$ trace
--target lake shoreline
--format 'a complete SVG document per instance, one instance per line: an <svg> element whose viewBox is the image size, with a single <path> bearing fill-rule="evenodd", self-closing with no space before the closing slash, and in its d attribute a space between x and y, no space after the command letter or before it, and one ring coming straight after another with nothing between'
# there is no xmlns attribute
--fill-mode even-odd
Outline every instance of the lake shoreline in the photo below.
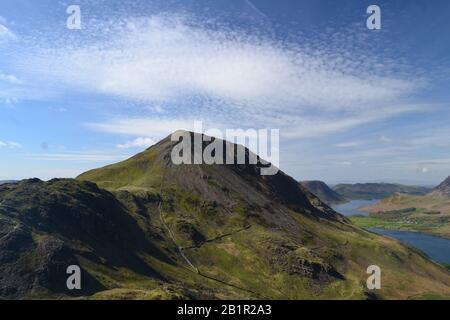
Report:
<svg viewBox="0 0 450 320"><path fill-rule="evenodd" d="M416 221L412 221L397 219L385 219L378 217L374 217L368 212L364 212L364 208L381 200L355 200L349 203L334 206L333 209L349 218L352 223L365 230L382 236L386 236L397 240L406 245L417 249L424 253L428 257L435 262L448 268L450 264L450 234L443 232L439 232L439 226L434 226Z"/></svg>
<svg viewBox="0 0 450 320"><path fill-rule="evenodd" d="M364 229L373 228L381 228L391 230L418 232L440 237L446 239L450 239L450 232L440 224L430 224L429 221L415 219L412 221L407 221L400 219L389 219L373 216L371 212L364 210L368 207L378 203L382 199L372 199L368 200L358 199L345 203L337 204L332 207L334 210L344 215L352 221L356 225Z"/></svg>
<svg viewBox="0 0 450 320"><path fill-rule="evenodd" d="M397 240L406 245L419 250L425 254L431 260L447 268L450 263L450 239L415 231L388 230L383 228L368 228L366 230L375 234L392 238Z"/></svg>
<svg viewBox="0 0 450 320"><path fill-rule="evenodd" d="M356 199L358 200L354 200L347 202L334 205L332 207L335 211L340 213L348 217L355 216L353 215L358 215L367 216L369 213L363 210L362 209L362 208L367 206L372 205L380 201L379 199L373 199L369 200L363 199Z"/></svg>
<svg viewBox="0 0 450 320"><path fill-rule="evenodd" d="M395 221L389 220L368 216L360 216L357 215L353 216L348 216L352 223L359 227L364 229L375 228L380 228L388 230L392 230L412 232L416 232L431 235L450 240L450 234L441 232L436 228L427 226L419 223L415 224L410 224L400 221Z"/></svg>

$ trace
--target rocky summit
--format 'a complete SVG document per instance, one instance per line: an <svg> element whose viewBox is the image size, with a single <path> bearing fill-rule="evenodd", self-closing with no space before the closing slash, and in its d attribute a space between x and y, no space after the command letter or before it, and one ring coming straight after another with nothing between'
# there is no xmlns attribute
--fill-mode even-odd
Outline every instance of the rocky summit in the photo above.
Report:
<svg viewBox="0 0 450 320"><path fill-rule="evenodd" d="M433 190L431 193L434 195L438 195L446 197L450 197L450 176L435 188Z"/></svg>

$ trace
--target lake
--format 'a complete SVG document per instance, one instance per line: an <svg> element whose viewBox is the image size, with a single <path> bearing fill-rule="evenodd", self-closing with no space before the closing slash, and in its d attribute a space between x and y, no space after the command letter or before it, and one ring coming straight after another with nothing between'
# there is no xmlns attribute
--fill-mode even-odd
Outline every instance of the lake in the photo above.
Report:
<svg viewBox="0 0 450 320"><path fill-rule="evenodd" d="M398 240L408 245L419 249L428 255L430 259L436 262L441 263L445 263L450 264L450 240L443 238L431 235L418 232L403 231L382 229L383 228L369 228L368 230L378 234L390 237Z"/></svg>
<svg viewBox="0 0 450 320"><path fill-rule="evenodd" d="M359 215L369 216L368 215L368 213L360 210L360 208L366 206L375 204L381 200L374 199L376 200L354 200L346 203L340 204L333 206L333 209L338 212L346 216Z"/></svg>
<svg viewBox="0 0 450 320"><path fill-rule="evenodd" d="M379 228L370 228L367 230L396 239L409 246L417 248L427 254L434 262L450 264L450 240L443 238L423 233L406 231L391 230ZM379 200L354 200L346 203L333 206L334 210L346 216L359 215L368 216L368 213L360 210L361 207L376 204Z"/></svg>

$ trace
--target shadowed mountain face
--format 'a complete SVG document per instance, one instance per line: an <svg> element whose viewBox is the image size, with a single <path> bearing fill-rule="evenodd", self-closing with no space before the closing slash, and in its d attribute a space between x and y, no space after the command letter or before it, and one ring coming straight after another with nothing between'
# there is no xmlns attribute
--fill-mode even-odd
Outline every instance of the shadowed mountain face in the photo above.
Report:
<svg viewBox="0 0 450 320"><path fill-rule="evenodd" d="M85 272L86 281L81 291L68 291L66 285L66 270L69 265L85 263L94 263L111 267L119 267L124 265L131 270L151 276L158 276L156 272L134 253L142 251L157 256L162 256L148 239L127 210L111 193L100 189L93 183L76 181L68 179L43 182L37 179L33 179L0 186L0 297L21 298L27 296L45 296L49 291L73 295L82 295L91 294L105 288L89 271Z"/></svg>
<svg viewBox="0 0 450 320"><path fill-rule="evenodd" d="M335 192L344 197L351 200L355 200L364 199L364 200L381 199L392 195L395 193L401 193L413 195L423 195L429 192L431 190L429 188L420 186L409 186L397 184L381 183L361 183L356 184L338 184L332 188Z"/></svg>
<svg viewBox="0 0 450 320"><path fill-rule="evenodd" d="M302 181L300 183L321 200L329 205L342 203L347 201L345 198L334 191L325 183L321 181Z"/></svg>
<svg viewBox="0 0 450 320"><path fill-rule="evenodd" d="M95 299L242 298L305 299L364 299L368 297L403 298L431 293L450 296L450 275L446 270L430 262L420 254L394 241L364 231L352 225L293 179L280 171L275 176L260 176L261 164L243 165L173 165L170 154L175 143L166 139L147 150L123 162L87 172L74 180L54 180L47 182L30 180L0 186L0 296L8 298L33 297L55 297L62 294L85 295ZM65 289L65 267L77 263L83 270L83 291L74 293ZM382 267L384 287L373 294L365 288L367 266L374 264Z"/></svg>

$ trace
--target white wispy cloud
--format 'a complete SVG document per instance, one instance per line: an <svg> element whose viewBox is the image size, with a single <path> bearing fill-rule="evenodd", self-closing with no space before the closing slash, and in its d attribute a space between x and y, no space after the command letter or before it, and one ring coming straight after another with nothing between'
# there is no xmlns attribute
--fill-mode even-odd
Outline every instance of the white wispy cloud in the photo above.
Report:
<svg viewBox="0 0 450 320"><path fill-rule="evenodd" d="M109 133L133 136L142 137L151 137L154 139L161 139L178 130L187 130L192 131L194 128L194 119L189 120L187 119L175 119L153 118L125 118L121 119L113 119L108 121L97 123L88 123L87 126L95 130Z"/></svg>
<svg viewBox="0 0 450 320"><path fill-rule="evenodd" d="M146 106L145 109L153 113L156 113L161 114L165 112L164 108L162 106L158 105L155 105L151 106Z"/></svg>
<svg viewBox="0 0 450 320"><path fill-rule="evenodd" d="M175 131L180 130L186 130L193 131L195 122L201 120L204 125L204 130L212 128L216 128L223 131L229 128L281 128L281 135L283 139L293 140L317 137L346 131L361 125L411 112L424 112L430 110L434 106L420 104L418 105L400 105L377 109L359 113L355 115L341 118L337 117L280 116L271 118L257 117L252 121L248 122L240 121L242 122L222 121L225 119L215 120L214 115L207 115L207 118L189 118L175 117L171 118L151 117L135 117L127 118L125 117L107 120L100 122L86 124L89 128L102 132L139 137L151 137L157 140L165 137Z"/></svg>
<svg viewBox="0 0 450 320"><path fill-rule="evenodd" d="M92 162L108 162L124 160L131 155L106 154L104 153L45 153L43 154L29 154L28 157L35 160L58 161L72 161L85 162L83 161Z"/></svg>
<svg viewBox="0 0 450 320"><path fill-rule="evenodd" d="M399 73L390 68L389 61L384 61L383 55L374 55L367 51L357 49L358 43L341 43L333 48L326 40L310 40L288 43L268 37L247 34L221 26L211 28L194 17L157 15L146 18L123 20L114 25L105 24L93 25L69 43L48 39L35 45L29 43L33 56L23 52L17 56L17 64L26 75L25 79L36 79L38 83L48 84L53 91L59 88L104 94L136 102L136 108L158 115L154 118L145 113L140 117L131 117L123 113L107 119L86 124L93 130L126 136L131 140L116 146L121 149L147 146L146 138L156 141L179 129L193 130L194 120L206 120L213 128L279 128L282 139L294 140L312 138L344 132L360 126L413 112L429 111L431 106L408 103L409 99L427 83L422 78L415 76L414 69ZM74 158L69 156L45 156L52 159ZM101 33L99 37L89 36L89 31ZM368 67L382 64L383 68ZM102 30L111 30L106 35Z"/></svg>
<svg viewBox="0 0 450 320"><path fill-rule="evenodd" d="M299 118L292 116L283 120L280 124L284 129L282 133L287 138L292 139L309 138L347 131L361 125L366 124L401 115L405 113L430 111L434 105L421 104L401 105L388 105L373 109L365 110L345 116L312 116Z"/></svg>
<svg viewBox="0 0 450 320"><path fill-rule="evenodd" d="M364 142L358 141L349 141L347 142L337 143L333 145L334 147L343 148L350 148L359 146Z"/></svg>
<svg viewBox="0 0 450 320"><path fill-rule="evenodd" d="M0 44L2 41L14 39L16 38L16 36L6 25L6 19L0 17Z"/></svg>
<svg viewBox="0 0 450 320"><path fill-rule="evenodd" d="M0 139L0 148L11 148L9 149L17 148L21 148L22 146L18 142L12 141L1 141Z"/></svg>
<svg viewBox="0 0 450 320"><path fill-rule="evenodd" d="M2 73L0 70L0 81L3 81L12 84L22 84L22 80L21 82L16 76L9 74Z"/></svg>
<svg viewBox="0 0 450 320"><path fill-rule="evenodd" d="M0 91L0 105L10 106L14 106L19 100L18 99L14 97L6 96L2 97L2 93Z"/></svg>
<svg viewBox="0 0 450 320"><path fill-rule="evenodd" d="M154 139L146 137L139 137L133 140L125 142L127 143L117 145L116 147L121 149L140 148L147 148L151 146L156 142Z"/></svg>
<svg viewBox="0 0 450 320"><path fill-rule="evenodd" d="M366 67L367 56L361 52L355 53L337 49L331 54L321 49L313 50L302 44L281 42L230 31L225 27L212 30L193 17L158 15L143 19L130 19L121 27L115 29L108 41L100 42L82 41L54 49L43 50L41 43L37 47L37 54L25 57L22 66L28 70L35 70L39 75L54 79L83 90L95 91L149 102L168 101L176 102L180 99L188 99L217 108L230 107L254 110L259 109L283 112L289 111L334 110L356 110L401 97L412 92L421 85L420 79L398 77L388 72L368 71Z"/></svg>
<svg viewBox="0 0 450 320"><path fill-rule="evenodd" d="M413 135L406 139L405 144L415 147L429 147L446 148L450 148L450 139L448 138L450 135L450 128L440 127L433 127L423 130L418 130L414 131Z"/></svg>
<svg viewBox="0 0 450 320"><path fill-rule="evenodd" d="M334 164L344 166L350 166L354 164L350 161L339 161Z"/></svg>

